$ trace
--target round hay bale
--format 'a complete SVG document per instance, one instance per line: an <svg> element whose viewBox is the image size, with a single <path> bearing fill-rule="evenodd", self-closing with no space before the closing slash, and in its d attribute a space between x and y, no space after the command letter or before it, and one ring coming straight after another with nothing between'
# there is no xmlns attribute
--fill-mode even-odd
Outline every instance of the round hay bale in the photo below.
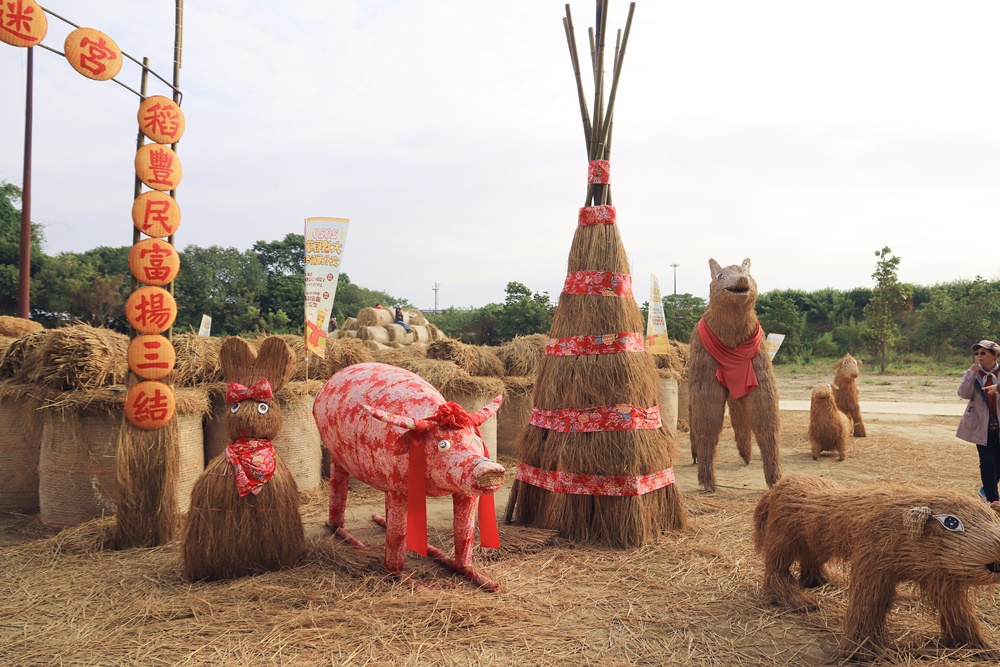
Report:
<svg viewBox="0 0 1000 667"><path fill-rule="evenodd" d="M34 513L39 509L39 489L38 470L42 431L42 423L35 413L40 401L28 395L27 388L3 381L0 385L0 458L4 463L3 482L0 486L0 511Z"/></svg>
<svg viewBox="0 0 1000 667"><path fill-rule="evenodd" d="M384 329L388 332L390 344L393 342L403 344L409 344L417 341L414 332L407 332L402 325L393 323L385 326Z"/></svg>
<svg viewBox="0 0 1000 667"><path fill-rule="evenodd" d="M176 354L175 373L174 385L182 387L189 387L217 382L221 380L221 367L219 359L219 350L223 339L219 337L202 336L195 334L175 334L172 339Z"/></svg>
<svg viewBox="0 0 1000 667"><path fill-rule="evenodd" d="M411 325L422 326L426 325L427 321L423 314L418 310L412 309L408 309L404 311L407 323Z"/></svg>
<svg viewBox="0 0 1000 667"><path fill-rule="evenodd" d="M0 315L0 336L18 338L27 334L40 331L44 328L40 323L27 319L5 315Z"/></svg>
<svg viewBox="0 0 1000 667"><path fill-rule="evenodd" d="M421 343L425 344L430 342L430 331L427 325L411 325L411 329L414 341L414 343Z"/></svg>
<svg viewBox="0 0 1000 667"><path fill-rule="evenodd" d="M322 451L323 445L312 415L312 403L323 383L317 379L306 381L290 381L276 393L275 400L283 419L282 428L274 439L275 451L281 456L291 473L299 489L304 491L314 489L320 484ZM212 411L204 426L204 448L205 460L211 461L224 452L231 441L226 426L226 417L230 409L225 400L225 383L219 383L210 388Z"/></svg>
<svg viewBox="0 0 1000 667"><path fill-rule="evenodd" d="M429 338L430 342L447 339L447 337L437 326L432 323L427 324Z"/></svg>
<svg viewBox="0 0 1000 667"><path fill-rule="evenodd" d="M358 329L366 327L382 327L393 323L394 319L393 311L386 308L362 308L359 312L356 319Z"/></svg>
<svg viewBox="0 0 1000 667"><path fill-rule="evenodd" d="M353 317L348 317L346 321L341 326L339 330L356 330L358 327L357 318Z"/></svg>
<svg viewBox="0 0 1000 667"><path fill-rule="evenodd" d="M342 338L332 339L328 338L326 346L326 354L328 365L328 374L332 375L348 366L360 363L371 362L375 360L372 351L365 346L364 342L355 338Z"/></svg>
<svg viewBox="0 0 1000 667"><path fill-rule="evenodd" d="M357 337L361 340L375 342L384 345L390 342L389 331L383 326L364 326L358 329L358 333Z"/></svg>
<svg viewBox="0 0 1000 667"><path fill-rule="evenodd" d="M672 375L666 375L661 373L659 384L657 391L658 403L660 410L662 423L673 436L677 430L678 404L678 379Z"/></svg>
<svg viewBox="0 0 1000 667"><path fill-rule="evenodd" d="M507 375L521 377L533 377L537 375L539 363L544 355L549 336L542 334L532 334L525 336L518 336L496 348L496 354L503 364Z"/></svg>
<svg viewBox="0 0 1000 667"><path fill-rule="evenodd" d="M12 340L0 362L0 379L15 379L23 383L29 382L28 377L34 375L40 356L40 349L50 334L50 330L36 331Z"/></svg>
<svg viewBox="0 0 1000 667"><path fill-rule="evenodd" d="M493 347L468 345L456 340L449 339L433 342L427 348L427 358L439 359L453 362L460 368L473 376L492 377L501 377L505 375L504 365L496 355Z"/></svg>
<svg viewBox="0 0 1000 667"><path fill-rule="evenodd" d="M331 338L337 339L350 338L357 338L357 330L338 329Z"/></svg>
<svg viewBox="0 0 1000 667"><path fill-rule="evenodd" d="M364 340L363 343L368 349L374 352L386 350L391 349L389 345L381 343L371 340Z"/></svg>
<svg viewBox="0 0 1000 667"><path fill-rule="evenodd" d="M516 445L518 437L522 431L528 424L533 406L532 393L535 377L503 377L504 389L504 400L496 415L497 423L497 450L499 454L517 457L518 453Z"/></svg>
<svg viewBox="0 0 1000 667"><path fill-rule="evenodd" d="M127 352L129 341L128 337L113 330L83 324L52 330L40 349L40 357L33 373L25 379L42 384L59 391L87 390L124 383L128 372Z"/></svg>

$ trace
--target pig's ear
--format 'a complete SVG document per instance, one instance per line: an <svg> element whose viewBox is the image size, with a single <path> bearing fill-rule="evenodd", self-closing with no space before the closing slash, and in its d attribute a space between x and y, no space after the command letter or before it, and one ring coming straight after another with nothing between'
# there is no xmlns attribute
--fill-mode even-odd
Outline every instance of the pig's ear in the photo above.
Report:
<svg viewBox="0 0 1000 667"><path fill-rule="evenodd" d="M411 448L415 446L422 446L424 438L421 434L413 430L408 430L399 436L391 448L393 456L400 456L408 454Z"/></svg>
<svg viewBox="0 0 1000 667"><path fill-rule="evenodd" d="M362 409L374 418L389 424L408 430L415 430L419 432L427 431L428 426L427 421L404 417L373 408L367 404L363 404Z"/></svg>
<svg viewBox="0 0 1000 667"><path fill-rule="evenodd" d="M479 426L496 414L503 400L502 394L498 394L492 401L485 406L469 416L475 426Z"/></svg>

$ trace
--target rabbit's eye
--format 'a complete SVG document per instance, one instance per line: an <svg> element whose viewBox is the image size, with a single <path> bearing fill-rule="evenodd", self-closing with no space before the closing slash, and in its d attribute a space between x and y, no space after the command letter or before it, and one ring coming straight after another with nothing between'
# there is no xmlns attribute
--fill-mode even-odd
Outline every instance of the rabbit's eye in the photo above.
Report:
<svg viewBox="0 0 1000 667"><path fill-rule="evenodd" d="M234 402L231 406L230 410L231 410L232 415L233 414L237 413L240 408L241 403L239 402Z"/></svg>
<svg viewBox="0 0 1000 667"><path fill-rule="evenodd" d="M269 409L269 405L266 403L259 403L257 407L258 412L263 415L267 413Z"/></svg>
<svg viewBox="0 0 1000 667"><path fill-rule="evenodd" d="M439 451L444 451L448 450L451 446L451 442L448 440L440 440L437 445Z"/></svg>

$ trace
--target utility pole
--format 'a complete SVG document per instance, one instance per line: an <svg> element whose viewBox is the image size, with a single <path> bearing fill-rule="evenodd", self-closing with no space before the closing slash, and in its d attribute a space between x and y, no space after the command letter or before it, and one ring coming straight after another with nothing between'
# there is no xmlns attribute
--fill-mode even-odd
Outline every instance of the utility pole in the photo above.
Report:
<svg viewBox="0 0 1000 667"><path fill-rule="evenodd" d="M436 282L433 284L434 298L434 313L437 314L438 312L438 292L440 288L440 283Z"/></svg>
<svg viewBox="0 0 1000 667"><path fill-rule="evenodd" d="M677 294L677 284L676 280L677 272L677 268L680 264L674 263L669 266L673 267L673 294L675 298Z"/></svg>

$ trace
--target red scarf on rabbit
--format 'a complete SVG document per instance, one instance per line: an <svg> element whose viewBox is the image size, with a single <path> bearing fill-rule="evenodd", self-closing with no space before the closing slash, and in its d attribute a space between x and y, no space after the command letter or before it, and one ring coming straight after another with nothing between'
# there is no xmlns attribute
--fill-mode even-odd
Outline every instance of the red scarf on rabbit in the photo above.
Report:
<svg viewBox="0 0 1000 667"><path fill-rule="evenodd" d="M247 438L239 438L228 445L226 449L227 460L234 470L239 494L241 497L251 494L257 495L273 475L276 467L274 446L271 440ZM269 401L274 395L267 379L262 379L248 388L240 383L230 382L227 387L226 402L231 404L251 399L261 402Z"/></svg>

